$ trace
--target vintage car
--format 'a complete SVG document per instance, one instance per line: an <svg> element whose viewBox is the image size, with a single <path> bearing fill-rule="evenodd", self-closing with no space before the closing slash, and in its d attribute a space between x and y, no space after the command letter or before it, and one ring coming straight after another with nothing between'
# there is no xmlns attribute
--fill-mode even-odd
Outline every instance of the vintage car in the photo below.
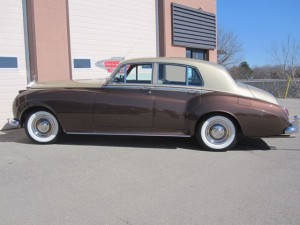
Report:
<svg viewBox="0 0 300 225"><path fill-rule="evenodd" d="M289 122L288 111L279 104L273 95L259 89L234 81L225 68L219 65L204 61L182 58L145 58L122 61L109 78L98 80L65 81L53 82L41 82L31 83L27 89L20 92L13 102L14 119L11 123L25 128L26 133L31 140L37 143L54 143L61 133L70 134L161 136L195 137L204 149L213 150L224 150L232 148L236 143L239 136L258 137L289 135L299 131L299 117L295 117L294 122Z"/></svg>

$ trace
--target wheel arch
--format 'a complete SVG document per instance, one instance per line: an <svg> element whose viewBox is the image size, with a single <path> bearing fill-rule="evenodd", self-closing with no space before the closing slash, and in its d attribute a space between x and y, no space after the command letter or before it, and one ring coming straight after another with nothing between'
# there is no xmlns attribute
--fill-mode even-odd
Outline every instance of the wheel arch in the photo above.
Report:
<svg viewBox="0 0 300 225"><path fill-rule="evenodd" d="M198 128L199 130L199 124L204 120L212 116L220 115L223 116L230 118L234 123L236 126L237 130L239 133L243 133L242 129L238 120L233 114L229 112L225 111L218 110L220 111L214 111L205 113L198 118L193 129L193 136L197 131Z"/></svg>
<svg viewBox="0 0 300 225"><path fill-rule="evenodd" d="M20 116L20 120L21 126L23 126L26 118L30 113L33 113L39 111L45 111L50 113L55 117L59 124L60 127L61 125L61 124L58 117L54 111L55 110L50 109L49 107L43 106L31 106L29 107L24 110L23 111Z"/></svg>

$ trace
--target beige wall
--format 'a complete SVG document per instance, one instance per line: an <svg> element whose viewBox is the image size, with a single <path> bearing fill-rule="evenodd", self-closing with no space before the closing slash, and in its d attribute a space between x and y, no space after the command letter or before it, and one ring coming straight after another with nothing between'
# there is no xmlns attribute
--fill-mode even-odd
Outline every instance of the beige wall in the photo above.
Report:
<svg viewBox="0 0 300 225"><path fill-rule="evenodd" d="M69 17L68 0L27 0L28 33L30 60L30 73L31 77L36 76L37 80L41 81L54 80L68 80L72 78ZM172 46L171 3L177 3L197 9L202 8L202 10L216 14L216 0L158 0L159 19L162 26L159 26L160 56L186 57L186 47ZM80 44L81 48L85 49L85 52L89 52L89 56L96 48L89 49L85 45L85 37L89 33L82 30L83 27L90 26L95 23L91 22L84 25L80 24L78 34L84 42ZM79 57L85 56L80 49L74 49L74 43L78 43L76 36L76 24L73 19L73 41L72 54ZM95 36L99 37L107 35L109 32L104 32L104 28L98 29L96 28L92 29L100 33L93 34L92 37L95 42L92 46L98 46L99 40L95 39ZM153 51L155 56L156 50L152 46L156 45L156 39L155 31L152 30L153 35L143 34L137 39L142 39L143 36L148 38L154 36L151 40L154 44L149 45ZM217 62L217 54L216 50L209 50L209 61ZM99 54L99 52L112 53L116 56L122 56L125 54L110 51L102 47L95 54ZM140 46L129 43L129 46L134 46L137 48L136 52L144 54L145 45L141 42L141 49L137 49ZM78 1L73 0L71 11L73 14ZM115 18L109 22L120 24L125 20L115 21L119 18ZM97 60L107 59L112 57L110 55L98 57ZM117 34L112 38L107 38L110 43L115 37L117 43L119 36ZM127 53L129 51L124 48L124 41L120 49ZM78 12L82 14L80 5ZM144 23L142 23L140 27L144 27ZM138 57L138 54L134 54L134 57ZM156 16L153 14L153 21ZM106 11L110 11L109 6ZM87 72L83 70L83 75ZM94 11L98 12L97 7ZM85 22L80 20L78 23ZM140 6L144 7L144 3ZM127 42L130 38L126 38ZM108 46L112 46L109 42ZM91 63L95 64L95 60ZM152 53L147 55L152 56ZM136 39L134 43L138 42ZM87 78L85 75L83 78Z"/></svg>
<svg viewBox="0 0 300 225"><path fill-rule="evenodd" d="M164 19L162 20L164 29L159 31L164 33L159 35L163 41L164 40L165 43L163 47L164 49L159 48L163 56L182 57L186 57L186 49L187 48L183 47L172 46L172 27L171 22L172 24L171 15L171 3L176 3L197 9L202 8L202 10L216 14L216 0L160 0L159 7L163 7ZM216 62L217 62L217 51L215 50L209 50L209 61Z"/></svg>
<svg viewBox="0 0 300 225"><path fill-rule="evenodd" d="M28 28L30 59L31 78L36 75L39 81L58 80L69 80L71 76L70 57L69 31L68 20L68 0L27 0Z"/></svg>

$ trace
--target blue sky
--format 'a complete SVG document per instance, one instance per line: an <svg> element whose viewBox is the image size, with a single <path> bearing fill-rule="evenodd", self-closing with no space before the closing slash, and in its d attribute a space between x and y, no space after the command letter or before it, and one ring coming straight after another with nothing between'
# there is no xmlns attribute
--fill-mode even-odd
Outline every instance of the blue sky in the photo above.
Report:
<svg viewBox="0 0 300 225"><path fill-rule="evenodd" d="M243 60L247 61L252 67L268 64L272 64L272 60L268 52L272 42L281 42L285 40L288 35L300 42L300 0L252 0L248 1L240 0L217 0L217 17L218 25L220 25L226 30L231 30L235 32L244 49Z"/></svg>

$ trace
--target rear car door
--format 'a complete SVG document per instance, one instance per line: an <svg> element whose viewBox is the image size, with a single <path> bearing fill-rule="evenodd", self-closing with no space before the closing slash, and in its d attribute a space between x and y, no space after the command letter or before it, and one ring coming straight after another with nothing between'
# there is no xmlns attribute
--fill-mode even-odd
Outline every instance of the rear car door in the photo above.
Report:
<svg viewBox="0 0 300 225"><path fill-rule="evenodd" d="M155 98L154 125L154 129L161 132L180 133L188 134L188 125L189 117L191 116L193 108L201 103L201 88L203 85L203 81L198 70L196 68L184 65L172 64L158 64L158 75L157 84L155 88Z"/></svg>

